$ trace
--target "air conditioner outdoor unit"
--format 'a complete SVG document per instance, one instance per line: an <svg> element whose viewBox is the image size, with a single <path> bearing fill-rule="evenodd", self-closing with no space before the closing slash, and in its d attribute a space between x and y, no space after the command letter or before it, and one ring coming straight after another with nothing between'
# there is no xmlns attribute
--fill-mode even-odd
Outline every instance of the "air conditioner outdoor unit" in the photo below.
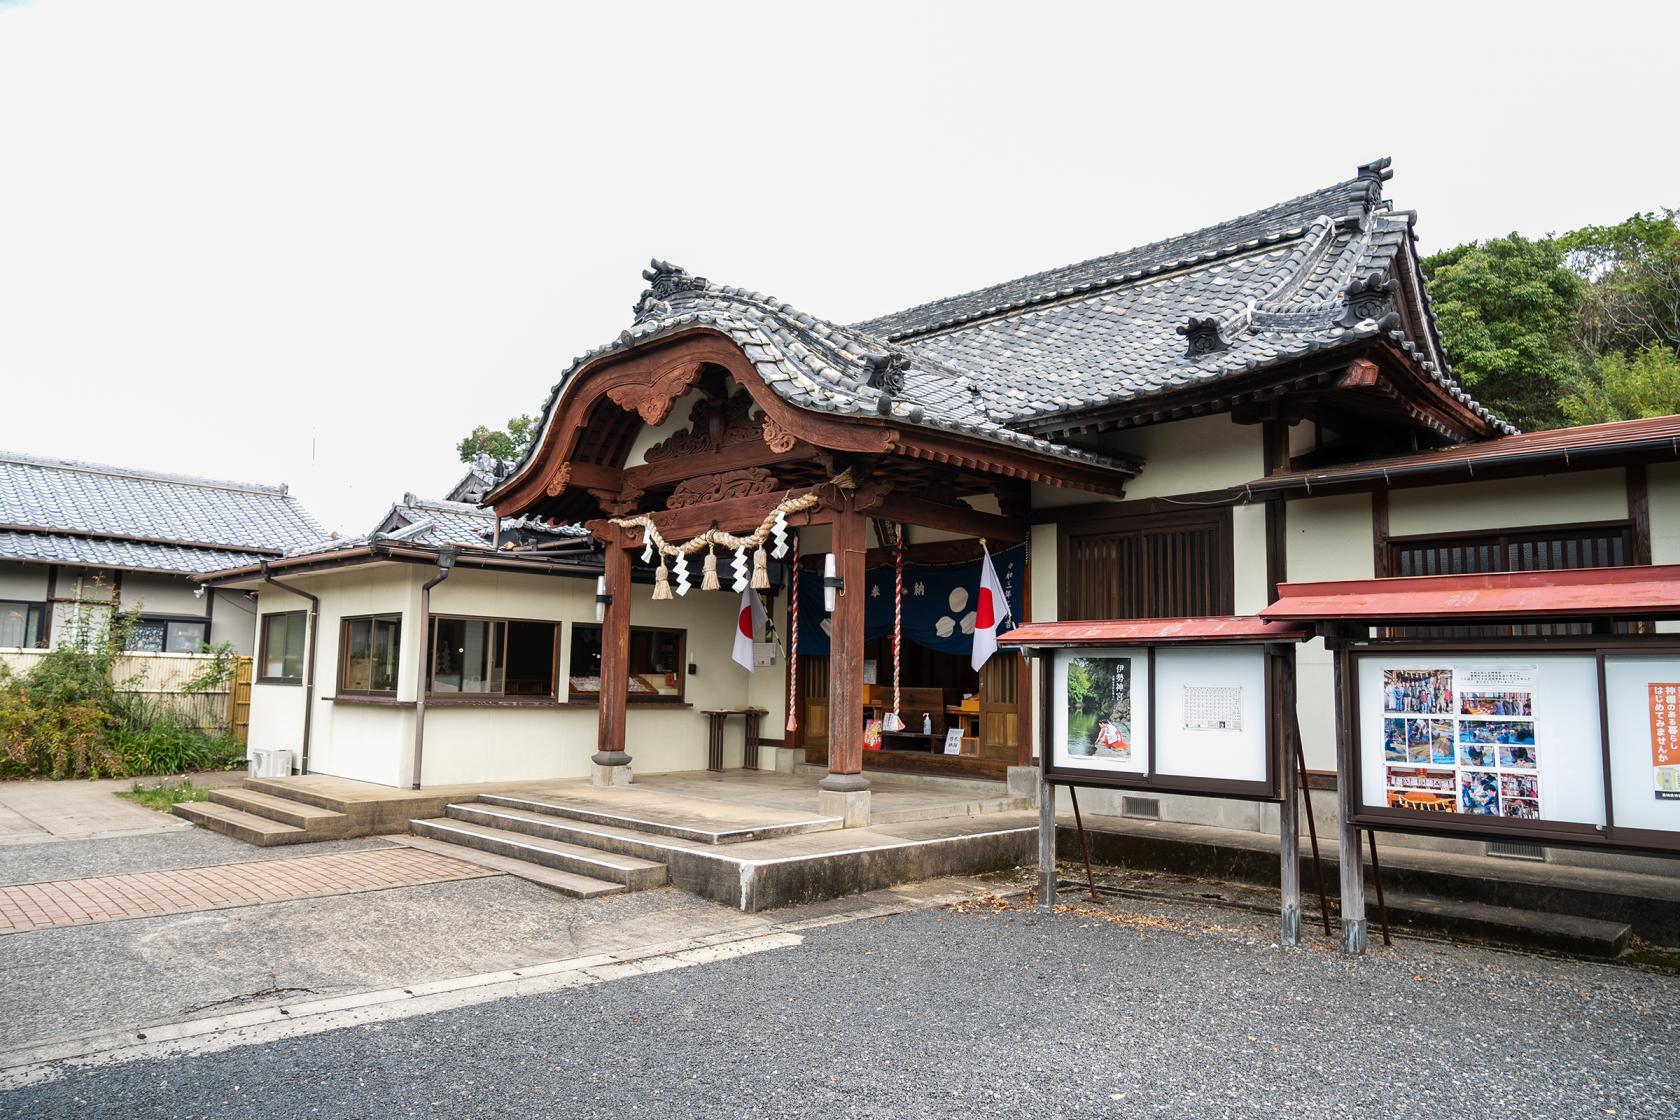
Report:
<svg viewBox="0 0 1680 1120"><path fill-rule="evenodd" d="M267 748L256 748L251 751L249 761L249 776L253 778L276 778L289 776L291 772L291 751L287 749Z"/></svg>

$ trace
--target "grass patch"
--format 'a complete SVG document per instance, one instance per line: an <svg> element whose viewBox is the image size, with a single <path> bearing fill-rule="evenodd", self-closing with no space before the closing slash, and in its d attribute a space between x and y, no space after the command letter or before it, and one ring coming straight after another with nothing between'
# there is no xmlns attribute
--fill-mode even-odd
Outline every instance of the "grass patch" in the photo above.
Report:
<svg viewBox="0 0 1680 1120"><path fill-rule="evenodd" d="M131 791L116 791L116 796L161 812L169 812L174 805L187 802L202 802L208 800L210 790L204 787L194 785L190 781L179 784L159 787L144 787L137 782Z"/></svg>

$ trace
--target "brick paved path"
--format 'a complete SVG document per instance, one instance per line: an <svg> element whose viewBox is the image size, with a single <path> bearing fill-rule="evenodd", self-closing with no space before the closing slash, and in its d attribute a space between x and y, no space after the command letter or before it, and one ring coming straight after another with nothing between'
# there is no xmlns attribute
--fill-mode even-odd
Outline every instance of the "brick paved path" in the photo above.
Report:
<svg viewBox="0 0 1680 1120"><path fill-rule="evenodd" d="M389 848L176 870L93 877L0 887L0 934L105 921L197 911L456 880L497 874L483 868L413 848Z"/></svg>

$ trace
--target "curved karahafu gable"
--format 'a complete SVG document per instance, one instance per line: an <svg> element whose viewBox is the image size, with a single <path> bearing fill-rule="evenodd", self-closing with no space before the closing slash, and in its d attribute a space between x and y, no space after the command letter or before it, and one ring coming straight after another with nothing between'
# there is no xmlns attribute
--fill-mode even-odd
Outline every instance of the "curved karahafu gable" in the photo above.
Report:
<svg viewBox="0 0 1680 1120"><path fill-rule="evenodd" d="M751 394L772 430L765 439L798 439L828 450L906 454L1027 479L1069 476L1100 492L1117 493L1138 468L1135 462L1085 451L1010 428L991 412L979 380L961 371L807 314L761 293L717 285L657 259L643 275L650 283L635 308L635 323L612 342L577 358L546 401L539 438L512 472L484 500L505 512L524 512L556 478L549 477L564 465L568 477L558 485L589 485L591 469L613 464L573 462L573 452L597 402L604 397L649 425L664 421L672 404L698 382L702 365L723 366Z"/></svg>

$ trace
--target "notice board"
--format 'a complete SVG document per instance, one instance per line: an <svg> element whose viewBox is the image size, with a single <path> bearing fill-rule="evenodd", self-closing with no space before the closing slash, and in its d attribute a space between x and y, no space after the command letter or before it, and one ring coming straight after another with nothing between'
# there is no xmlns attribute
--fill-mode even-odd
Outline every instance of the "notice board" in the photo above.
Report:
<svg viewBox="0 0 1680 1120"><path fill-rule="evenodd" d="M1680 847L1680 655L1585 649L1555 653L1538 649L1412 653L1357 650L1351 655L1355 714L1353 744L1358 764L1356 820L1411 831L1636 849Z"/></svg>
<svg viewBox="0 0 1680 1120"><path fill-rule="evenodd" d="M1057 649L1052 653L1046 717L1051 732L1045 772L1054 780L1093 785L1271 800L1278 796L1272 657L1262 645L1207 645Z"/></svg>

